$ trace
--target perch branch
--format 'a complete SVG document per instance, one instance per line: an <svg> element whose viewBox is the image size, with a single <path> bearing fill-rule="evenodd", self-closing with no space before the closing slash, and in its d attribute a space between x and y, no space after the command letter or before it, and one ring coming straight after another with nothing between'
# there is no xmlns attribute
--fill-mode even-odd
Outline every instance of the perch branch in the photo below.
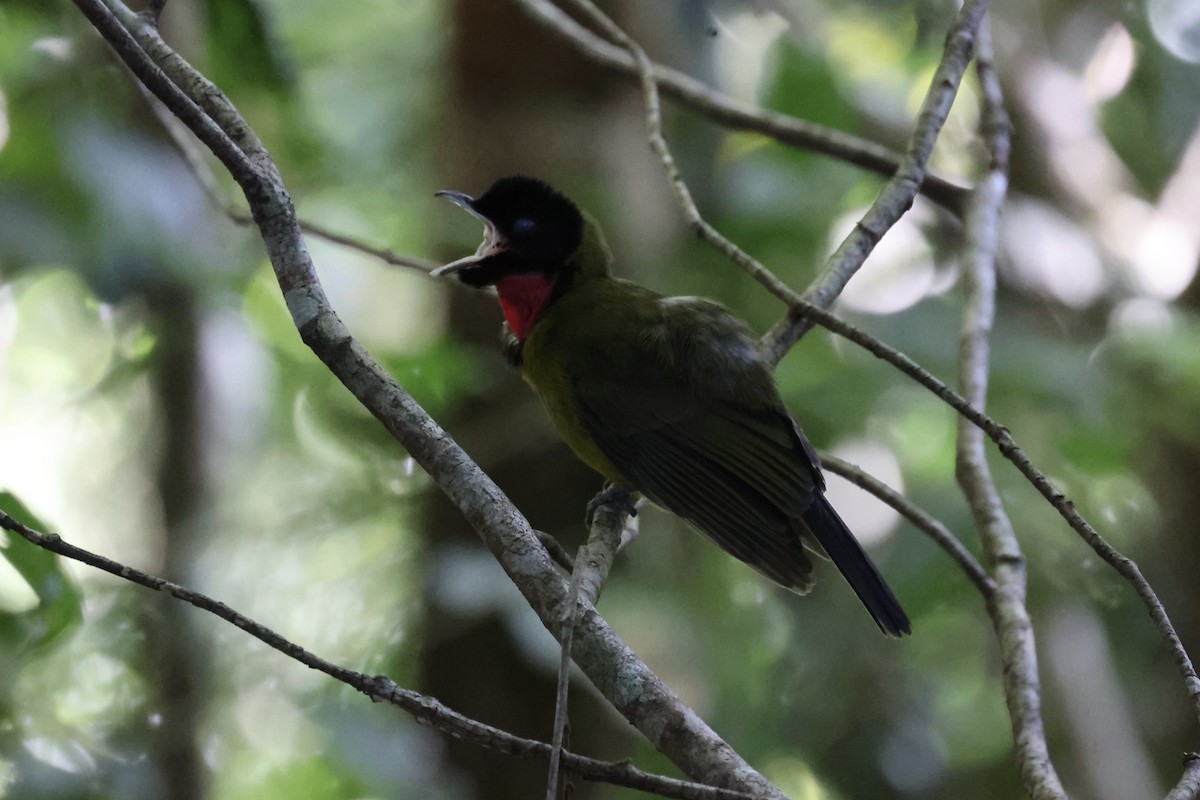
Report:
<svg viewBox="0 0 1200 800"><path fill-rule="evenodd" d="M574 630L582 609L588 606L594 606L604 585L620 545L628 514L619 504L596 504L591 521L588 543L580 548L573 565L568 602L562 613L561 648L559 669L557 679L556 708L552 737L552 746L546 800L554 800L557 796L558 768L558 754L562 749L568 725L568 713L569 677Z"/></svg>
<svg viewBox="0 0 1200 800"><path fill-rule="evenodd" d="M555 611L561 607L569 588L521 514L495 484L351 335L331 306L317 278L290 200L273 163L225 96L164 44L147 20L131 13L117 0L74 0L135 74L175 112L178 105L190 130L199 130L228 156L258 225L286 303L302 339L350 391L385 426L463 513L546 627L555 634L561 626ZM690 778L709 785L749 790L764 797L783 797L690 709L640 660L593 609L586 610L576 630L575 661L607 700ZM154 58L137 46L130 29L153 45ZM201 110L179 86L203 93ZM160 66L172 71L169 80Z"/></svg>

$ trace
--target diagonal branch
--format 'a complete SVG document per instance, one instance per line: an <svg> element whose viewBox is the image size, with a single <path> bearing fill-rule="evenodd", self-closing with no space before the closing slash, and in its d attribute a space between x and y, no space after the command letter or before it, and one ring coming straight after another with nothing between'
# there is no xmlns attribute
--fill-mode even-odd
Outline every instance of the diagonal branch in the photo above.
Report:
<svg viewBox="0 0 1200 800"><path fill-rule="evenodd" d="M227 197L203 152L196 146L194 138L187 127L139 82L140 88L150 108L165 130L173 145L197 180L211 204L229 220L242 227L254 225L253 217L234 203ZM403 255L389 249L371 246L355 238L331 230L320 224L303 219L298 222L304 232L335 244L352 249L380 260L390 265L427 273L438 266L435 262L421 258Z"/></svg>
<svg viewBox="0 0 1200 800"><path fill-rule="evenodd" d="M135 74L174 111L182 108L182 119L194 132L200 129L227 153L230 135L208 136L217 118L226 132L233 130L240 145L254 153L251 168L243 168L248 156L239 149L230 160L258 225L285 301L302 339L353 394L411 454L472 525L547 629L556 635L562 626L557 612L566 598L568 587L522 515L494 483L350 333L331 306L317 278L290 199L267 152L255 149L252 132L224 95L164 44L147 20L131 13L117 0L74 0ZM614 707L691 778L708 785L749 790L769 799L783 797L655 676L592 608L581 614L574 654L576 663ZM176 84L203 93L203 107L212 114L196 113L198 107ZM154 61L140 49L125 26L153 45ZM172 79L165 79L163 67L171 71Z"/></svg>
<svg viewBox="0 0 1200 800"><path fill-rule="evenodd" d="M865 472L861 468L828 453L820 453L821 464L823 468L848 480L876 497L891 507L923 531L955 561L984 597L988 599L995 590L995 583L971 553L942 522L878 479Z"/></svg>
<svg viewBox="0 0 1200 800"><path fill-rule="evenodd" d="M546 743L519 737L456 712L433 698L401 687L385 676L369 676L326 661L267 627L206 595L67 543L58 534L46 534L32 529L0 510L0 528L12 531L36 546L95 568L154 591L160 591L221 618L290 658L346 684L375 700L384 700L406 711L418 721L456 738L490 749L531 760L548 760L552 748ZM647 773L627 763L604 762L563 751L561 755L564 768L586 779L630 787L668 797L701 800L745 800L748 795Z"/></svg>
<svg viewBox="0 0 1200 800"><path fill-rule="evenodd" d="M870 141L783 114L759 108L726 95L679 71L651 62L649 74L663 94L728 128L760 133L787 145L828 155L884 176L892 176L900 166L901 157L889 149ZM582 55L600 66L619 71L630 77L641 79L645 72L627 47L612 45L580 25L550 0L515 0L520 9L532 19L570 44ZM920 187L920 192L960 218L969 190L931 174ZM601 28L611 33L602 23Z"/></svg>
<svg viewBox="0 0 1200 800"><path fill-rule="evenodd" d="M966 0L947 35L943 54L925 97L901 164L866 213L827 261L824 269L804 294L804 300L822 308L829 308L883 236L911 206L927 175L928 164L935 144L948 116L963 76L971 62L976 32L987 9L987 0ZM793 310L764 337L766 350L773 361L777 361L812 327L814 320Z"/></svg>
<svg viewBox="0 0 1200 800"><path fill-rule="evenodd" d="M594 606L606 581L620 544L627 521L637 511L628 503L627 493L610 498L603 492L589 504L590 530L587 544L580 548L572 566L568 602L562 613L561 647L552 742L546 799L553 800L557 797L559 756L563 748L568 723L567 716L570 665L574 631L580 614L585 607Z"/></svg>

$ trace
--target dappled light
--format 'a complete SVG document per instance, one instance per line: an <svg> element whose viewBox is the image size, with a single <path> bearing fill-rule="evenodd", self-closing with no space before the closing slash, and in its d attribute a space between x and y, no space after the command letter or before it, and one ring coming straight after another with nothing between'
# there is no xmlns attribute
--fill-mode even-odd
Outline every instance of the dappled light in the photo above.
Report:
<svg viewBox="0 0 1200 800"><path fill-rule="evenodd" d="M672 780L697 780L679 742L720 742L732 757L705 778L801 800L892 798L1003 800L1029 795L1027 744L1042 735L1065 795L1111 800L1164 796L1181 779L1180 754L1196 750L1196 712L1181 685L1178 651L1198 652L1200 426L1200 3L1150 0L1133 9L1058 2L987 10L995 52L974 26L951 28L978 3L703 3L651 0L605 3L616 33L572 0L150 3L162 40L227 95L266 151L216 108L202 114L235 152L220 159L147 90L75 8L18 1L0 6L0 503L5 514L54 540L0 530L0 800L296 800L542 798L547 754L519 748L553 740L563 620L576 620L566 753ZM594 606L555 601L569 580L523 525L573 558L589 536L584 511L603 480L572 456L511 361L530 354L501 336L497 298L427 274L477 248L479 224L433 195L446 188L477 198L498 176L546 178L604 229L618 275L664 294L715 298L760 336L720 354L772 367L780 398L728 377L745 428L705 478L794 498L777 473L756 474L747 431L808 457L787 415L820 452L849 463L824 469L828 498L912 620L912 636L883 637L834 563L813 551L813 584L792 592L755 570L751 544L702 537L685 520L644 501ZM615 419L639 434L696 397L670 385ZM1129 557L1179 627L1177 649L1117 568ZM617 800L635 789L569 764L572 798ZM693 511L774 520L760 505L712 509L709 489L688 485ZM229 179L242 158L269 184L268 152L289 195ZM303 247L280 254L288 201L307 226ZM177 598L183 586L246 616L220 619ZM960 36L982 60L951 81L944 74ZM63 556L63 542L119 562L112 570ZM703 348L684 347L653 363L659 377ZM615 333L577 359L608 364ZM284 273L310 255L319 287ZM940 132L924 151L913 134L939 114ZM450 480L476 461L494 482ZM368 351L401 389L373 383ZM963 443L981 429L987 437L975 463ZM1037 725L1013 721L1032 692ZM1031 664L1035 687L1023 693L1010 682ZM612 652L620 668L598 676L592 665ZM1019 550L996 549L1009 524ZM297 657L299 650L364 682ZM638 46L658 71L639 73ZM546 284L551 304L572 288Z"/></svg>

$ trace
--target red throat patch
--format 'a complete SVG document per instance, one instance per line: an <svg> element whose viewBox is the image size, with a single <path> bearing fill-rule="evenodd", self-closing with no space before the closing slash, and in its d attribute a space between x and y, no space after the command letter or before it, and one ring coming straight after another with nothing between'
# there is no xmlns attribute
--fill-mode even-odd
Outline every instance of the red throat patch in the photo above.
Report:
<svg viewBox="0 0 1200 800"><path fill-rule="evenodd" d="M496 284L500 304L508 325L519 340L523 341L547 304L554 289L555 279L551 276L539 273L521 273L501 278Z"/></svg>

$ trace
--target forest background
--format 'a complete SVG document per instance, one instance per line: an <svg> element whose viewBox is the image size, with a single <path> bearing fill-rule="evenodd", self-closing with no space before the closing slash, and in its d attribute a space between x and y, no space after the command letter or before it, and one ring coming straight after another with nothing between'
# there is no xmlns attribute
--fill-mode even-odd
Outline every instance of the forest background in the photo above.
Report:
<svg viewBox="0 0 1200 800"><path fill-rule="evenodd" d="M82 14L65 2L0 2L0 484L2 509L30 526L210 595L329 660L431 695L464 714L531 739L549 740L559 648L454 505L299 339L256 231L244 225L237 187L153 107ZM553 181L604 222L622 274L664 293L714 296L766 333L786 307L690 230L646 136L644 98L634 80L597 65L515 3L474 0L353 3L171 0L161 18L162 37L228 94L274 156L302 220L405 257L406 267L316 235L307 240L323 285L352 332L496 481L531 522L573 549L584 540L583 508L599 484L559 443L538 403L499 356L495 300L427 279L420 268L473 251L479 227L432 194L441 188L479 193L497 176L524 171ZM989 11L997 72L1013 127L1009 190L997 230L998 290L987 409L1106 539L1141 566L1192 654L1200 647L1200 282L1200 12L1187 0L1124 4L1049 1L997 4ZM9 533L0 550L0 796L16 798L452 798L541 796L546 767L457 741L296 663L209 614L37 548ZM661 512L643 513L640 537L619 556L598 610L648 665L756 768L791 798L1013 798L1024 792L1003 692L1001 655L981 592L936 544L878 500L832 476L830 497L866 544L914 620L912 638L884 641L831 568L803 600L774 587ZM1124 800L1164 796L1196 746L1196 718L1169 651L1131 586L1088 547L1015 469L990 447L992 474L1025 556L1049 751L1071 796ZM803 118L903 151L959 7L950 2L626 2L601 4L654 58L744 102ZM665 99L664 133L706 219L800 291L884 185L885 178L826 155L722 124ZM873 355L817 327L782 360L776 373L788 403L817 447L856 464L937 518L990 568L955 474L956 412ZM835 312L953 384L964 308L964 227L955 215L920 197L840 294ZM670 775L677 771L578 675L572 699L572 750ZM932 156L931 171L966 187L987 171L984 91L968 72ZM626 797L632 789L578 782L576 797Z"/></svg>

